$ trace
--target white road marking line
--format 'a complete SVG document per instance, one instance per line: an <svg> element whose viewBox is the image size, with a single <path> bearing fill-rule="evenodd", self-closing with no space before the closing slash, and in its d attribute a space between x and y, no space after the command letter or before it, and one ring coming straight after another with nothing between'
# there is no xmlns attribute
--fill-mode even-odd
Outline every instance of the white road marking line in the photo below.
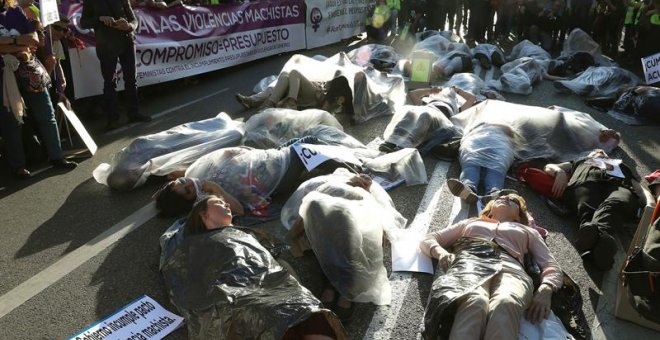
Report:
<svg viewBox="0 0 660 340"><path fill-rule="evenodd" d="M194 104L212 97L225 92L229 90L229 88L224 88L224 89L217 91L202 97L196 99L186 103L179 105L173 107L151 116L152 119L156 119L190 105ZM118 133L124 131L138 123L132 123L108 132L104 135L113 135ZM154 124L157 122L153 122L150 124Z"/></svg>
<svg viewBox="0 0 660 340"><path fill-rule="evenodd" d="M365 334L364 339L390 339L405 297L411 282L412 277L412 273L403 273L393 272L389 278L392 289L392 301L389 307L379 307L375 312L368 329ZM439 203L439 199L441 195L441 190L446 181L446 174L450 163L444 162L438 162L430 179L423 197L421 201L415 217L408 229L420 234L426 233Z"/></svg>
<svg viewBox="0 0 660 340"><path fill-rule="evenodd" d="M50 266L0 297L0 319L7 314L59 280L131 232L136 229L158 214L154 202L151 202L123 220L85 244L66 255Z"/></svg>

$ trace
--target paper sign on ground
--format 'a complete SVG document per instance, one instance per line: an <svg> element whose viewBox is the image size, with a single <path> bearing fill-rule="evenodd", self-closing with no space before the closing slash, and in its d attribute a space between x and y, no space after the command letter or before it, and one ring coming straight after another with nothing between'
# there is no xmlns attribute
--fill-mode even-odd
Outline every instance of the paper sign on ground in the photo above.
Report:
<svg viewBox="0 0 660 340"><path fill-rule="evenodd" d="M72 125L87 147L93 156L97 150L97 146L94 141L85 128L75 113L67 108L64 104L60 102L58 106Z"/></svg>
<svg viewBox="0 0 660 340"><path fill-rule="evenodd" d="M420 238L411 237L396 240L392 242L392 271L419 272L433 274L434 272L431 258L422 253L419 246L420 242Z"/></svg>
<svg viewBox="0 0 660 340"><path fill-rule="evenodd" d="M359 165L363 163L350 153L346 148L337 146L296 143L293 146L296 153L300 158L307 170L310 171L329 159L333 159L337 161Z"/></svg>
<svg viewBox="0 0 660 340"><path fill-rule="evenodd" d="M154 300L148 296L144 295L116 312L108 317L94 324L78 334L73 336L68 340L107 340L144 339L155 340L163 338L176 329L183 323L183 318L166 310Z"/></svg>
<svg viewBox="0 0 660 340"><path fill-rule="evenodd" d="M655 54L644 58L642 58L642 62L643 70L645 76L646 84L652 84L660 81L660 52Z"/></svg>

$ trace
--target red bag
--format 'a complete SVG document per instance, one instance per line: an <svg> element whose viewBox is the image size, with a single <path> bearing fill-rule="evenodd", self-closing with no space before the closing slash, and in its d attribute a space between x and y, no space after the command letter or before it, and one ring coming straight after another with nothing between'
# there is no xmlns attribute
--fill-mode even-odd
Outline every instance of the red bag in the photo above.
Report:
<svg viewBox="0 0 660 340"><path fill-rule="evenodd" d="M537 192L546 197L553 197L552 190L554 182L554 177L548 174L544 171L540 169L531 167L525 163L519 166L516 172L516 176L518 180L525 183L533 190Z"/></svg>

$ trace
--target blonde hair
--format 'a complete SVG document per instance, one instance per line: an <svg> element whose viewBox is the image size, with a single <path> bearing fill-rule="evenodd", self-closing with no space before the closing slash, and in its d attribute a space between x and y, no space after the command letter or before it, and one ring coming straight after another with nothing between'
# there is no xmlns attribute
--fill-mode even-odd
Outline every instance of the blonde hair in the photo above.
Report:
<svg viewBox="0 0 660 340"><path fill-rule="evenodd" d="M518 204L519 208L519 212L518 216L519 220L518 222L527 226L529 223L528 211L526 203L522 196L515 194L509 194L508 196L514 199L517 204ZM497 199L493 199L486 205L479 215L481 217L490 217L492 208L496 200Z"/></svg>
<svg viewBox="0 0 660 340"><path fill-rule="evenodd" d="M8 8L12 8L17 6L17 0L4 0L5 7Z"/></svg>

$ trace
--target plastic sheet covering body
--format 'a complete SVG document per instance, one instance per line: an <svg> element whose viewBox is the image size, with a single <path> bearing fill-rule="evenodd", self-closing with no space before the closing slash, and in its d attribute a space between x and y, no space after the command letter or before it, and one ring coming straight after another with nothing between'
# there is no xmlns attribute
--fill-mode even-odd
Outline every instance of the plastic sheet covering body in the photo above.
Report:
<svg viewBox="0 0 660 340"><path fill-rule="evenodd" d="M498 80L491 80L486 84L500 91L519 94L531 94L535 83L542 79L543 75L548 66L549 60L538 60L528 57L521 57L505 64L501 68L502 74Z"/></svg>
<svg viewBox="0 0 660 340"><path fill-rule="evenodd" d="M613 66L614 63L608 58L602 55L601 46L592 39L587 33L577 27L570 32L563 44L563 48L558 59L567 59L579 52L585 52L589 54L594 58L594 62L599 66Z"/></svg>
<svg viewBox="0 0 660 340"><path fill-rule="evenodd" d="M551 55L541 47L532 43L528 40L523 40L517 44L513 47L511 53L507 59L511 61L523 57L529 57L538 60L551 60Z"/></svg>
<svg viewBox="0 0 660 340"><path fill-rule="evenodd" d="M419 106L405 105L395 113L390 122L385 129L384 136L384 140L394 144L402 148L413 148L418 146L428 139L429 135L438 129L451 127L453 124L445 115L442 111L432 105ZM446 91L448 92L455 93L454 91Z"/></svg>
<svg viewBox="0 0 660 340"><path fill-rule="evenodd" d="M213 181L217 183L244 205L248 209L252 211L258 211L270 205L270 197L284 176L289 166L292 155L288 148L280 150L272 149L264 150L245 147L233 147L215 151L200 158L187 169L185 175L187 177Z"/></svg>
<svg viewBox="0 0 660 340"><path fill-rule="evenodd" d="M660 88L649 86L638 86L627 90L622 93L614 104L610 113L616 114L629 124L640 125L660 124Z"/></svg>
<svg viewBox="0 0 660 340"><path fill-rule="evenodd" d="M442 273L434 280L424 316L424 329L422 333L423 338L428 340L447 339L453 323L457 306L456 301L478 287L502 270L500 251L495 243L475 238L467 238L463 237L456 241L453 246L453 252L456 257L446 273Z"/></svg>
<svg viewBox="0 0 660 340"><path fill-rule="evenodd" d="M354 64L361 66L373 66L375 69L386 72L390 72L397 64L401 58L393 47L385 45L373 44L369 44L357 48L347 53L347 55Z"/></svg>
<svg viewBox="0 0 660 340"><path fill-rule="evenodd" d="M102 164L94 171L93 175L97 182L118 190L130 190L144 183L150 175L164 175L176 170L183 170L201 156L220 148L239 145L243 136L244 130L243 123L234 121L225 113L220 113L216 117L200 121L182 124L165 131L136 138L128 145L114 155L110 164Z"/></svg>
<svg viewBox="0 0 660 340"><path fill-rule="evenodd" d="M459 73L454 75L442 86L447 87L454 86L474 95L478 101L482 101L488 99L488 98L502 100L506 100L503 96L495 90L490 89L483 80L473 73Z"/></svg>
<svg viewBox="0 0 660 340"><path fill-rule="evenodd" d="M383 262L383 231L386 224L391 225L392 211L382 212L383 206L365 189L334 181L323 184L304 196L300 205L299 213L304 222L305 234L326 276L341 296L355 302L369 302L379 305L389 304L391 300L391 288Z"/></svg>
<svg viewBox="0 0 660 340"><path fill-rule="evenodd" d="M293 55L284 66L281 72L288 72L296 70L305 76L308 80L315 82L332 83L328 88L340 93L345 92L335 87L347 86L352 96L351 100L353 108L353 119L357 124L382 115L391 115L398 106L405 104L406 94L403 78L399 76L390 76L371 67L364 68L353 63L343 51L322 62L302 55Z"/></svg>
<svg viewBox="0 0 660 340"><path fill-rule="evenodd" d="M321 311L320 301L283 269L265 248L250 234L236 228L224 228L197 235L181 237L182 229L174 234L165 235L160 241L165 244L162 271L169 296L174 304L185 318L189 336L194 339L281 339L289 328L305 320L313 313Z"/></svg>
<svg viewBox="0 0 660 340"><path fill-rule="evenodd" d="M288 109L276 108L271 108L259 112L248 119L245 124L245 131L244 144L250 146L263 149L274 148L293 138L298 138L303 137L304 132L313 127L321 125L331 126L343 131L343 127L335 117L326 111L315 109L311 109L300 111Z"/></svg>
<svg viewBox="0 0 660 340"><path fill-rule="evenodd" d="M611 67L590 67L574 79L570 80L560 80L555 82L555 87L562 89L566 89L580 96L595 97L616 97L619 89L636 86L641 83L640 79L633 73L623 68L613 66Z"/></svg>
<svg viewBox="0 0 660 340"><path fill-rule="evenodd" d="M498 129L508 135L513 151L513 156L519 160L527 160L535 158L545 158L561 162L575 159L595 148L605 148L599 141L600 130L607 128L586 113L562 108L544 108L510 103L494 100L487 100L452 117L451 121L457 126L462 127L464 136L461 147L461 154L465 152L469 153L468 144L473 144L477 149L481 144L478 139L469 143L465 143L467 138L474 138L484 134L486 130L495 128L482 127L482 125L496 125ZM507 169L510 160L510 151L500 150L499 161L487 164L490 168ZM474 137L469 137L474 130ZM498 132L498 136L503 137L502 133ZM506 152L506 157L502 156Z"/></svg>
<svg viewBox="0 0 660 340"><path fill-rule="evenodd" d="M504 53L503 53L502 49L497 46L490 44L479 44L472 49L472 54L475 58L479 59L479 55L480 56L486 57L491 64L499 67L503 65L501 64L505 59Z"/></svg>

